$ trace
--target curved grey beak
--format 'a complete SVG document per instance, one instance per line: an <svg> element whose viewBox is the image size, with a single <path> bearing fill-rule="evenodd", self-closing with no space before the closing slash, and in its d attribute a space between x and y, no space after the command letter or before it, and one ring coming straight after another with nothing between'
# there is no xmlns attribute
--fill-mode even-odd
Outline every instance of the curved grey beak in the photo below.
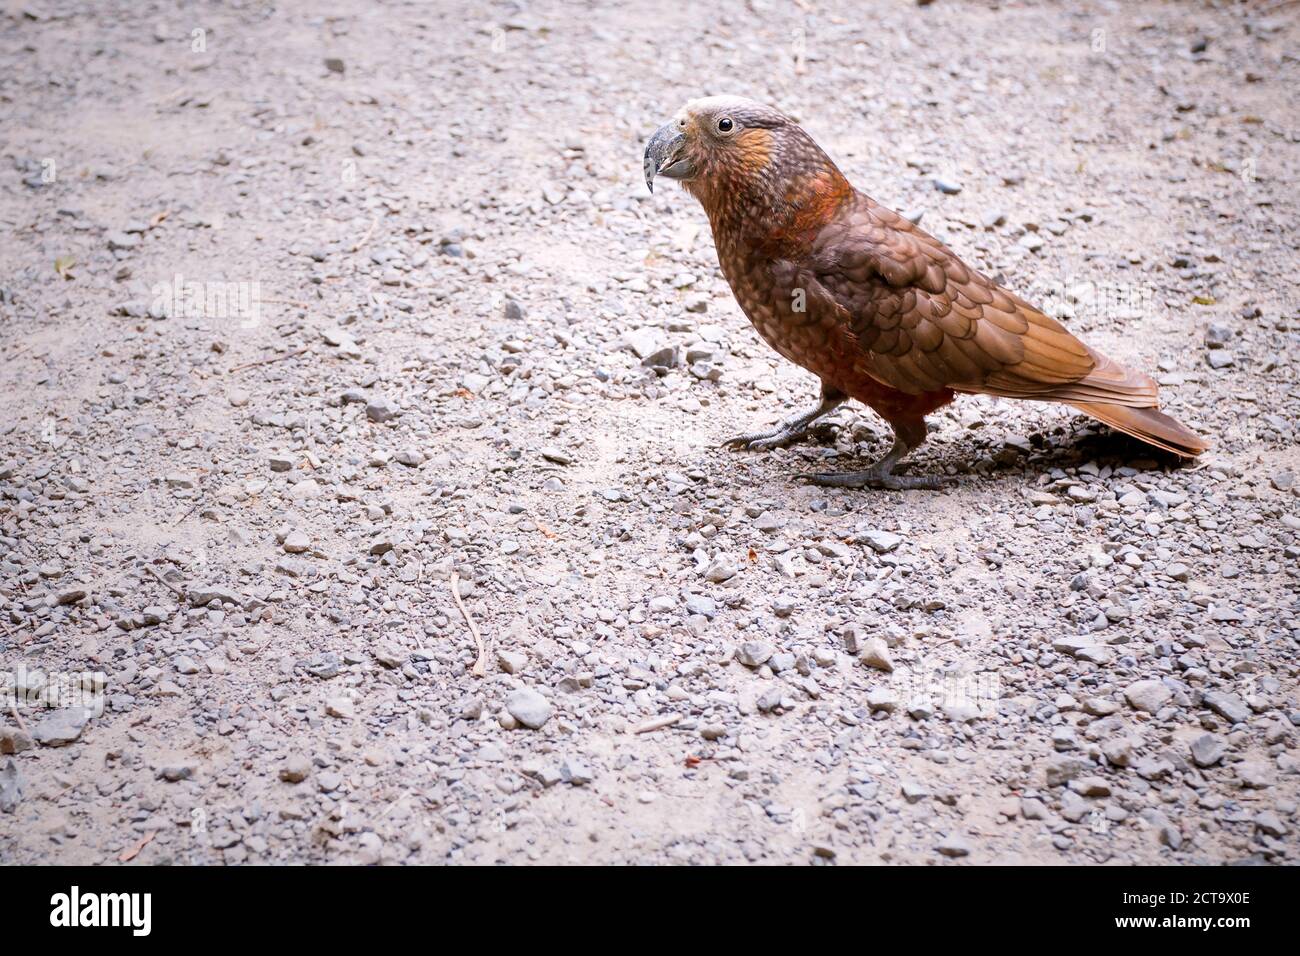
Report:
<svg viewBox="0 0 1300 956"><path fill-rule="evenodd" d="M694 172L692 164L682 154L685 139L675 123L669 123L659 128L650 139L644 155L644 170L647 187L653 193L653 180L658 176L681 180L690 178Z"/></svg>

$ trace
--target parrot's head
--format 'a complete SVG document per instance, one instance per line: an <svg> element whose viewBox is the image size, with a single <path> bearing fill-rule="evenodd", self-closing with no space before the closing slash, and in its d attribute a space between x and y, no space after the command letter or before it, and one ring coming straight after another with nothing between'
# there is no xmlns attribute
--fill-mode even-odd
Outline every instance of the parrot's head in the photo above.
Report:
<svg viewBox="0 0 1300 956"><path fill-rule="evenodd" d="M644 153L644 171L647 185L652 191L655 178L676 179L701 202L715 224L734 213L752 221L769 217L785 219L812 200L820 207L822 200L847 194L851 188L827 155L798 124L773 107L739 97L715 96L690 101L652 136Z"/></svg>

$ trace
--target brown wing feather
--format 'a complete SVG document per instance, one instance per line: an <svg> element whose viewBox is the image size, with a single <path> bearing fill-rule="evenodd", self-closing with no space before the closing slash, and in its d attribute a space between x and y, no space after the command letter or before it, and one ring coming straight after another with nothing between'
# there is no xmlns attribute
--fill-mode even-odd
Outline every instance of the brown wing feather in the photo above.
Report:
<svg viewBox="0 0 1300 956"><path fill-rule="evenodd" d="M914 394L941 388L1019 398L1104 403L1144 407L1156 405L1156 387L1149 377L1131 371L1090 349L1055 320L964 264L941 243L900 216L860 194L848 213L823 233L800 279L814 296L833 309L861 345L861 369L886 385Z"/></svg>

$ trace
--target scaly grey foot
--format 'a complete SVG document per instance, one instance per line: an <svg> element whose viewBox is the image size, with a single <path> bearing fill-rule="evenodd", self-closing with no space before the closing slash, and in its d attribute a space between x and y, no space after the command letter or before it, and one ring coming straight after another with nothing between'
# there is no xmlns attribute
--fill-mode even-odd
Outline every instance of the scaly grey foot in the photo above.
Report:
<svg viewBox="0 0 1300 956"><path fill-rule="evenodd" d="M797 441L807 436L813 423L836 408L845 400L845 396L823 386L821 403L815 408L785 421L770 431L744 434L729 438L722 444L726 447L745 450L766 450Z"/></svg>
<svg viewBox="0 0 1300 956"><path fill-rule="evenodd" d="M810 426L794 427L783 425L769 432L759 432L734 436L728 439L723 443L725 447L740 450L767 450L798 441L806 437L810 430Z"/></svg>
<svg viewBox="0 0 1300 956"><path fill-rule="evenodd" d="M841 473L818 473L801 476L810 483L821 486L855 488L875 488L893 490L911 490L918 489L939 490L952 482L949 478L936 476L902 476L893 474L893 469L910 450L908 445L897 435L889 453L870 467L862 471Z"/></svg>

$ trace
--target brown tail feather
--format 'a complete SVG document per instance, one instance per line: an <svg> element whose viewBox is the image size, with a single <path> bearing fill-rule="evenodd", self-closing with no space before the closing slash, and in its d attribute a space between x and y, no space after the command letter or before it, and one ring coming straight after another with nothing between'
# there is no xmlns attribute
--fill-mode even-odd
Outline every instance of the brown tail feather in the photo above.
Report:
<svg viewBox="0 0 1300 956"><path fill-rule="evenodd" d="M1194 458L1209 447L1205 441L1175 420L1154 408L1139 408L1099 402L1071 402L1074 406L1089 415L1116 429L1150 444L1183 457Z"/></svg>

